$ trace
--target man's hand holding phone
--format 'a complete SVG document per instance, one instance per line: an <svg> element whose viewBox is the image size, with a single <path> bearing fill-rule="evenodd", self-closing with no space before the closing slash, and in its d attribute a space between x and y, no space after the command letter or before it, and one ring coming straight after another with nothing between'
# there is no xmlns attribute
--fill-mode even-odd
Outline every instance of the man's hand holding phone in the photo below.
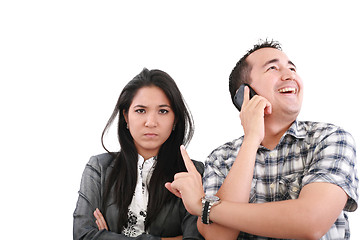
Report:
<svg viewBox="0 0 360 240"><path fill-rule="evenodd" d="M246 139L250 138L254 141L258 141L259 145L260 145L265 135L264 123L264 119L265 115L269 115L272 111L271 104L267 99L259 95L255 95L250 99L250 86L244 86L243 102L242 103L240 114L241 123L243 127L245 136Z"/></svg>

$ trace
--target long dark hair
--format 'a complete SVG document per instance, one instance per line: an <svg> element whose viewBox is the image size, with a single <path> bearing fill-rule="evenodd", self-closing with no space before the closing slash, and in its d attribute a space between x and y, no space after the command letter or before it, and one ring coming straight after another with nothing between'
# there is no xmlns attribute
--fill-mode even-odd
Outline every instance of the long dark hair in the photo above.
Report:
<svg viewBox="0 0 360 240"><path fill-rule="evenodd" d="M149 183L149 197L145 227L147 228L157 215L165 203L176 198L164 186L165 182L172 181L174 174L182 171L186 171L179 148L181 144L187 145L190 141L193 135L194 129L193 119L174 80L166 73L160 70L149 70L145 68L124 87L119 97L114 110L104 129L101 139L104 149L109 152L104 145L104 136L117 116L118 116L117 134L120 145L120 151L117 153L112 153L115 159L114 167L107 180L103 204L104 214L106 211L106 204L113 194L114 198L114 202L119 208L118 228L120 231L127 225L128 219L128 208L132 200L136 185L137 179L137 168L138 154L123 114L127 114L133 99L139 89L148 86L156 86L163 90L170 102L173 111L175 115L175 127L168 139L164 142L159 150L155 167Z"/></svg>

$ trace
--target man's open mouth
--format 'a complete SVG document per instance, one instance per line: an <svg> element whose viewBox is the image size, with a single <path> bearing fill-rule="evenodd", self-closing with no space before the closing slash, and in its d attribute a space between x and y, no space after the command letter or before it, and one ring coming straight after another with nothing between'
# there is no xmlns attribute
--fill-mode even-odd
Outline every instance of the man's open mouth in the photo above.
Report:
<svg viewBox="0 0 360 240"><path fill-rule="evenodd" d="M297 89L292 87L285 87L287 88L282 88L277 91L280 93L284 93L295 94L297 93Z"/></svg>

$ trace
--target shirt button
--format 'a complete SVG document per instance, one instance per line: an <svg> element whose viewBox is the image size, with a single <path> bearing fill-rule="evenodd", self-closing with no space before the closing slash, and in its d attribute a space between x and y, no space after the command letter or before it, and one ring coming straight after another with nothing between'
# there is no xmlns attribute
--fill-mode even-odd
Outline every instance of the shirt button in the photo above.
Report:
<svg viewBox="0 0 360 240"><path fill-rule="evenodd" d="M276 154L275 152L272 152L268 155L271 155L269 156L273 158L277 155Z"/></svg>
<svg viewBox="0 0 360 240"><path fill-rule="evenodd" d="M275 183L271 183L270 186L271 189L274 189L275 187Z"/></svg>

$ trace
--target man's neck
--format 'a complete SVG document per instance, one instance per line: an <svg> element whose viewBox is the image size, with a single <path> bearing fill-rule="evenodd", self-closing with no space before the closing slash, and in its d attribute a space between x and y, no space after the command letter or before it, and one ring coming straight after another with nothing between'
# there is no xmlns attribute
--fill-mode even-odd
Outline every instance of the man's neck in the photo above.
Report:
<svg viewBox="0 0 360 240"><path fill-rule="evenodd" d="M273 150L278 144L281 138L284 134L290 127L295 120L295 119L284 120L286 119L279 120L281 121L269 117L267 118L266 116L265 121L265 136L262 142L262 146L263 146L271 150Z"/></svg>

